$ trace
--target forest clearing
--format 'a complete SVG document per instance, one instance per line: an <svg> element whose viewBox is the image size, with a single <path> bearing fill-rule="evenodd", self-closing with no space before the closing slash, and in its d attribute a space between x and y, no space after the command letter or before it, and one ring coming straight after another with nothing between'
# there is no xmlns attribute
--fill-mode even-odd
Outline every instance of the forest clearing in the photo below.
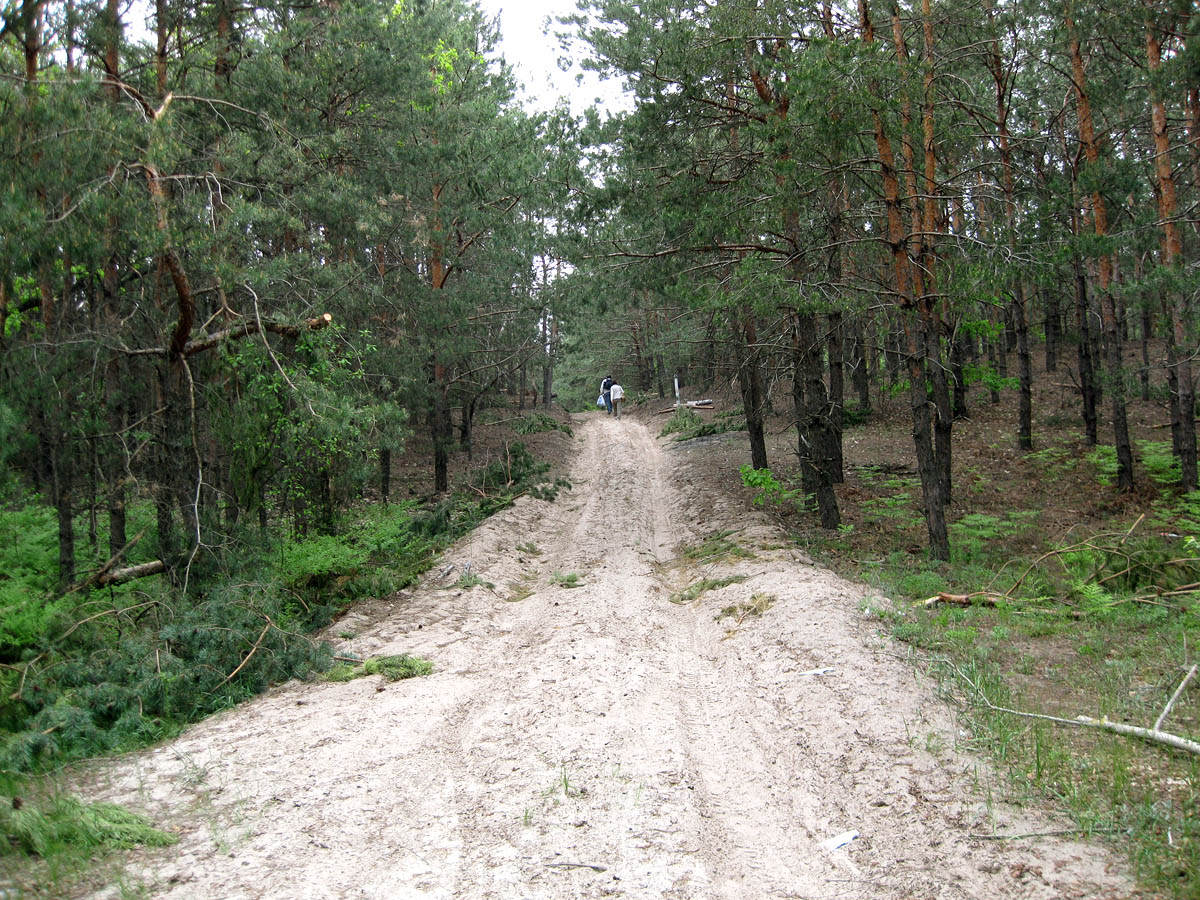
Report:
<svg viewBox="0 0 1200 900"><path fill-rule="evenodd" d="M1200 897L1200 504L1195 361L1200 354L1200 15L1194 0L945 0L563 1L524 52L551 60L552 82L523 86L504 49L496 0L154 0L6 0L0 4L0 896L69 897L292 895L827 897ZM608 101L564 92L587 76L605 81Z"/></svg>

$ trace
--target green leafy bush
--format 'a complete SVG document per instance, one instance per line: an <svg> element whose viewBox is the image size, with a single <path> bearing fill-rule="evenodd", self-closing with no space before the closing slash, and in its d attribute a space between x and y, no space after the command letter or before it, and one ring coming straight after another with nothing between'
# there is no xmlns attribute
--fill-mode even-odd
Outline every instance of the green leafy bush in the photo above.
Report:
<svg viewBox="0 0 1200 900"><path fill-rule="evenodd" d="M1181 478L1180 462L1174 455L1170 441L1161 442L1142 440L1135 441L1138 449L1141 463L1151 481L1159 485L1179 485Z"/></svg>
<svg viewBox="0 0 1200 900"><path fill-rule="evenodd" d="M1135 444L1139 461L1151 481L1161 486L1178 484L1180 480L1179 462L1172 454L1170 442L1159 442L1138 440ZM1094 466L1100 483L1108 487L1117 483L1118 461L1115 447L1107 445L1098 445L1086 457Z"/></svg>
<svg viewBox="0 0 1200 900"><path fill-rule="evenodd" d="M803 495L801 490L785 488L775 477L769 469L756 469L745 463L739 470L742 481L746 486L755 490L755 495L752 502L756 505L763 506L769 503L776 505L795 505Z"/></svg>
<svg viewBox="0 0 1200 900"><path fill-rule="evenodd" d="M369 549L357 543L348 542L343 535L320 535L298 541L287 541L282 550L282 574L287 584L297 586L326 583L332 576L354 572L368 559Z"/></svg>

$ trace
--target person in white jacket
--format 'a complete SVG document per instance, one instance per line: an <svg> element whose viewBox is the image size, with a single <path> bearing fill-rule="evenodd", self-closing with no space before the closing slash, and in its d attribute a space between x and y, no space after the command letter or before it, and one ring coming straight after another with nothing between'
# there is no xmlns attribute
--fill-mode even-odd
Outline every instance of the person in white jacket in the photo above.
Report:
<svg viewBox="0 0 1200 900"><path fill-rule="evenodd" d="M620 412L624 394L623 388L619 384L613 383L610 390L613 412L613 414L616 418L620 419Z"/></svg>

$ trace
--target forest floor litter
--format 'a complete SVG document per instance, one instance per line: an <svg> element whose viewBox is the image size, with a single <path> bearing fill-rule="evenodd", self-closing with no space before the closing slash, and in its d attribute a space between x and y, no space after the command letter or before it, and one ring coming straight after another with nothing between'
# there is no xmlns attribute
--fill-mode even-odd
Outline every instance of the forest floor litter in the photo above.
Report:
<svg viewBox="0 0 1200 900"><path fill-rule="evenodd" d="M706 485L704 453L681 444L667 450L643 421L594 413L574 418L576 437L566 473L574 486L552 503L524 497L455 546L417 587L352 608L326 634L342 657L412 654L432 662L433 675L391 682L378 675L344 682L291 683L196 726L157 748L84 767L88 799L117 800L181 836L173 849L135 851L126 859L125 878L171 900L346 898L812 898L1124 898L1138 895L1122 860L1104 846L1075 839L1068 826L1044 811L990 801L994 777L987 761L962 752L954 716L868 611L884 601L810 562L765 515ZM112 884L90 896L119 898L122 888Z"/></svg>

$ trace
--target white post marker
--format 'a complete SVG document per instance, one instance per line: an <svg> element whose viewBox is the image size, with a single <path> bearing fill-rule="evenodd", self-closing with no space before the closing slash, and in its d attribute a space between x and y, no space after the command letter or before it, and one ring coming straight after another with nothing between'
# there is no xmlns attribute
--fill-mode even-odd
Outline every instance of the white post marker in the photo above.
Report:
<svg viewBox="0 0 1200 900"><path fill-rule="evenodd" d="M674 378L675 400L676 400L675 405L678 408L681 404L681 397L680 392L678 375L675 375Z"/></svg>

